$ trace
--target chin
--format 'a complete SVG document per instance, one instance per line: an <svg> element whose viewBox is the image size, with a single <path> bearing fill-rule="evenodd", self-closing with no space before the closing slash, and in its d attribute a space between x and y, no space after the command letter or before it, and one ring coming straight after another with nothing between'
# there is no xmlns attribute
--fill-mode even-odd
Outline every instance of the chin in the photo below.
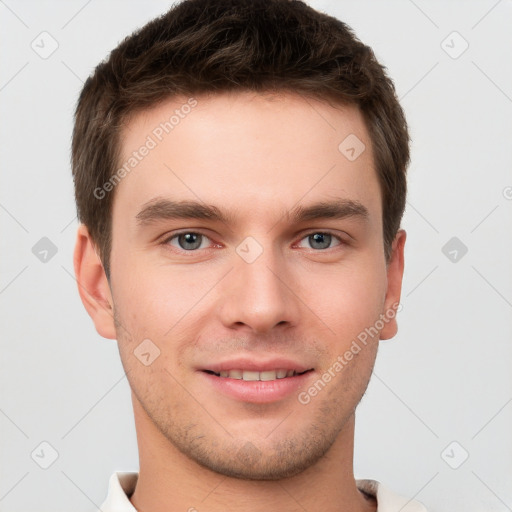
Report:
<svg viewBox="0 0 512 512"><path fill-rule="evenodd" d="M233 444L229 446L224 445L221 449L207 448L196 444L193 449L189 448L185 454L206 469L225 476L238 479L259 481L264 480L268 481L279 480L296 476L315 464L328 452L336 437L331 439L324 437L316 438L312 435L308 435L299 440L288 439L280 442L271 447L258 446L258 441L251 442L247 441L238 448Z"/></svg>

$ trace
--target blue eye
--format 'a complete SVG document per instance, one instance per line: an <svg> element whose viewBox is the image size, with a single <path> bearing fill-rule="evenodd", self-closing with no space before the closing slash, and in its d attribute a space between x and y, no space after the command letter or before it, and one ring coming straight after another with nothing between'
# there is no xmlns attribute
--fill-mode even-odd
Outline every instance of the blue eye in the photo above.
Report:
<svg viewBox="0 0 512 512"><path fill-rule="evenodd" d="M187 252L195 252L199 249L205 249L210 246L211 240L205 235L199 232L186 231L172 235L163 242L164 245L169 245L176 249ZM343 240L338 236L328 232L316 231L304 236L299 243L299 247L314 249L317 251L321 251L343 245ZM301 245L307 239L309 247Z"/></svg>
<svg viewBox="0 0 512 512"><path fill-rule="evenodd" d="M164 242L177 247L170 242L176 239L178 243L178 248L187 251L192 251L201 247L203 239L208 239L206 236L200 233L192 232L185 232L174 235Z"/></svg>
<svg viewBox="0 0 512 512"><path fill-rule="evenodd" d="M322 232L315 232L310 234L303 238L303 240L307 239L313 249L317 249L321 250L331 248L331 242L335 239L338 243L335 245L341 245L342 242L340 238L330 233Z"/></svg>

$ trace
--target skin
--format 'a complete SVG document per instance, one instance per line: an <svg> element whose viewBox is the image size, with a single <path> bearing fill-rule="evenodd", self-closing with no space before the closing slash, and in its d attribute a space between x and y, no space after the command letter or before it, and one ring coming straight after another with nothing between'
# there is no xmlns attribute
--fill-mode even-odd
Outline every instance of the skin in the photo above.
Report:
<svg viewBox="0 0 512 512"><path fill-rule="evenodd" d="M273 403L248 403L218 393L198 368L239 355L261 358L285 356L312 368L301 390L307 390L346 351L355 338L399 302L404 264L405 231L397 232L390 261L385 261L382 228L382 200L367 129L356 106L335 106L289 93L274 95L239 92L196 97L198 104L115 188L110 284L105 275L94 244L85 225L78 229L74 263L81 298L101 337L118 340L120 356L131 387L139 451L140 475L131 501L137 509L158 512L173 510L226 511L234 506L247 511L289 510L358 511L375 510L375 500L368 500L356 487L353 471L355 409L368 385L380 340L393 337L398 327L393 317L307 405L300 403L295 392ZM135 216L154 198L198 201L213 205L233 216L227 223L203 219L160 219L141 226ZM132 117L123 131L123 162L157 127L188 99L173 98ZM359 201L368 210L368 218L317 219L294 225L286 215L297 206L338 199ZM351 133L365 143L366 150L354 161L349 161L337 147ZM258 241L263 253L249 264L235 250L248 235ZM133 352L147 338L160 350L160 355L146 367ZM204 235L199 248L190 250L180 237L168 238L182 229ZM328 231L335 236L322 247L308 236Z"/></svg>

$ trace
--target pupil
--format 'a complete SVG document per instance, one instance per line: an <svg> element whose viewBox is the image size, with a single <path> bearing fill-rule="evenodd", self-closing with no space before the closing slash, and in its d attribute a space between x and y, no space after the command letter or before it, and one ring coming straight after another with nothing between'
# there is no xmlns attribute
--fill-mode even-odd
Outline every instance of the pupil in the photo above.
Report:
<svg viewBox="0 0 512 512"><path fill-rule="evenodd" d="M318 243L322 246L320 247L315 247L318 248L323 248L321 249L327 248L330 244L331 239L331 235L330 235L326 233L316 233L310 237L314 243Z"/></svg>
<svg viewBox="0 0 512 512"><path fill-rule="evenodd" d="M184 244L180 243L183 249L194 249L200 246L200 235L192 233L185 233L180 236L180 242L184 240Z"/></svg>

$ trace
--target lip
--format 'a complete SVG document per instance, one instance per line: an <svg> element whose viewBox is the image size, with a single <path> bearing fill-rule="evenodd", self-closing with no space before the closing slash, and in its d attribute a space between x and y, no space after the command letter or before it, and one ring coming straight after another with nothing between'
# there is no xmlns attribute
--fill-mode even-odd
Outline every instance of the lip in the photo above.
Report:
<svg viewBox="0 0 512 512"><path fill-rule="evenodd" d="M314 369L286 359L275 359L257 362L253 359L241 358L217 363L213 363L207 367L198 369L198 373L205 383L216 391L223 395L241 402L258 403L270 403L282 400L293 394L297 394L300 388L304 387L306 382L314 373ZM218 373L235 369L241 369L255 371L270 371L279 368L306 373L268 381L247 381L226 377L221 377L207 372L206 370Z"/></svg>

